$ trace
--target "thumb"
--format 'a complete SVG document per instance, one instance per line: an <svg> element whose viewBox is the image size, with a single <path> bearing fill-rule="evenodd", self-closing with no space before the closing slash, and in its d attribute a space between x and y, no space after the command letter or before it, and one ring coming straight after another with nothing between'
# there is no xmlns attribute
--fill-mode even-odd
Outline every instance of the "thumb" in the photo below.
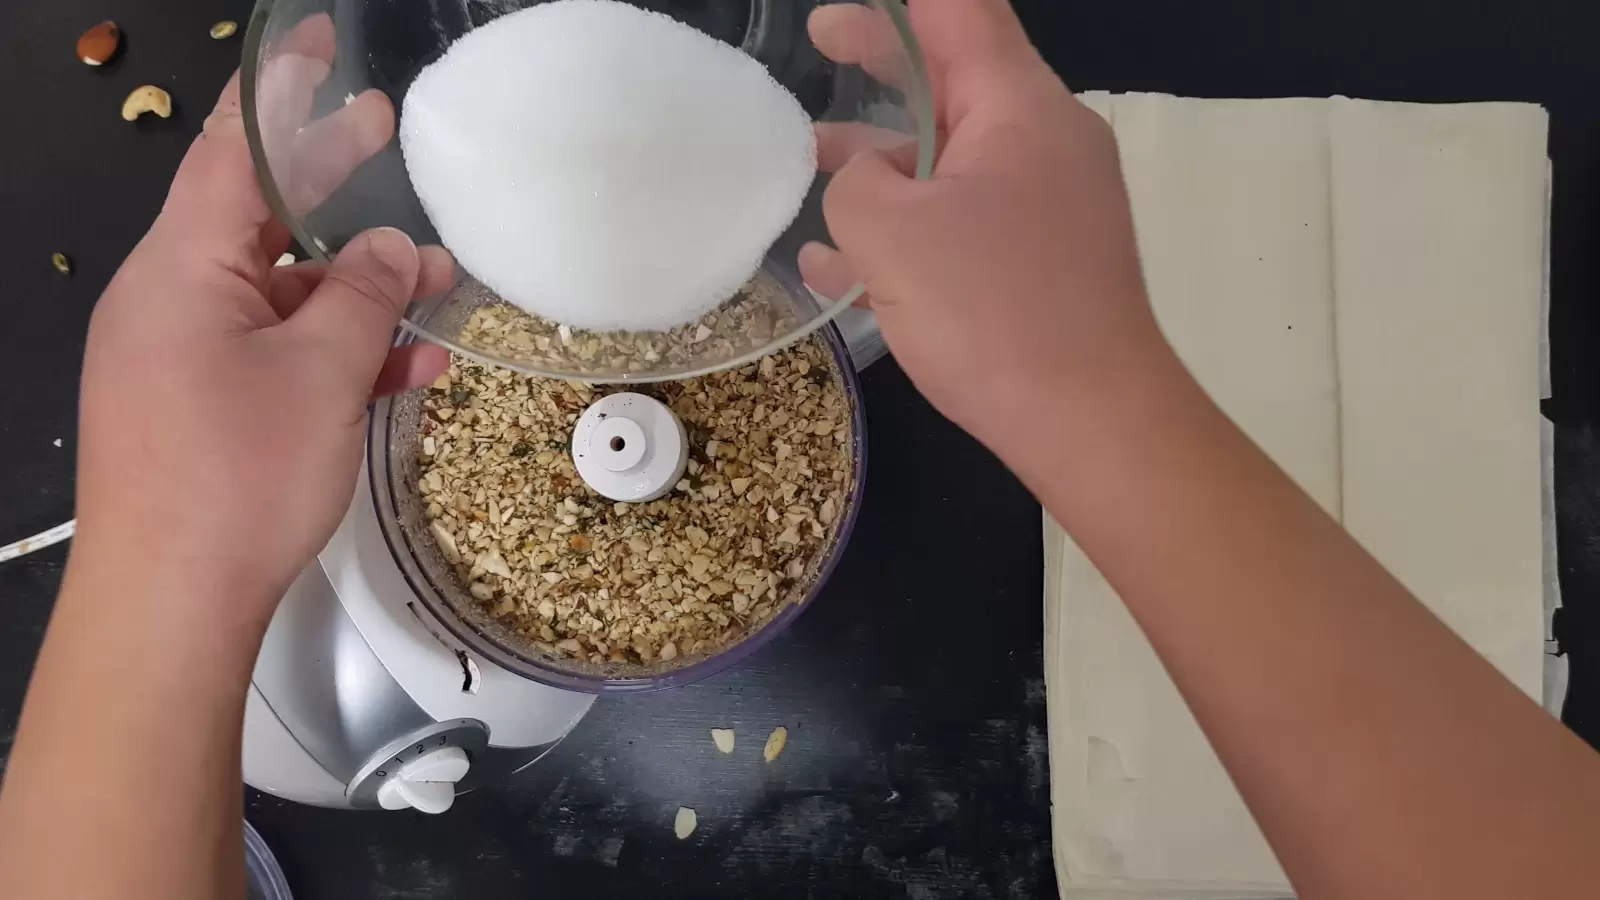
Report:
<svg viewBox="0 0 1600 900"><path fill-rule="evenodd" d="M319 285L283 325L303 339L329 343L340 348L369 384L377 375L388 352L392 331L416 291L421 265L418 249L404 231L387 227L366 231L347 244L338 254Z"/></svg>

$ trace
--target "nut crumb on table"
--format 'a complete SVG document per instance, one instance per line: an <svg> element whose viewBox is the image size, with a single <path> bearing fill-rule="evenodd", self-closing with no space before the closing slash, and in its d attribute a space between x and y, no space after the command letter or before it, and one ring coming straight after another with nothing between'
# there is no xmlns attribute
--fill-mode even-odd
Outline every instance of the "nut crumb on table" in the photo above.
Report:
<svg viewBox="0 0 1600 900"><path fill-rule="evenodd" d="M674 821L674 832L677 838L681 840L687 839L697 827L697 814L694 809L686 807L680 807L676 813Z"/></svg>
<svg viewBox="0 0 1600 900"><path fill-rule="evenodd" d="M765 762L770 763L776 760L787 744L788 732L786 726L778 726L770 734L764 746L763 755Z"/></svg>
<svg viewBox="0 0 1600 900"><path fill-rule="evenodd" d="M568 443L574 422L592 401L619 388L524 376L458 356L423 399L418 481L433 539L473 598L489 613L530 639L537 650L551 657L604 666L682 664L738 641L802 598L844 515L853 482L851 408L825 345L812 338L747 366L694 379L625 388L654 395L678 414L690 436L690 457L684 477L669 495L643 504L615 503L594 493L575 472Z"/></svg>

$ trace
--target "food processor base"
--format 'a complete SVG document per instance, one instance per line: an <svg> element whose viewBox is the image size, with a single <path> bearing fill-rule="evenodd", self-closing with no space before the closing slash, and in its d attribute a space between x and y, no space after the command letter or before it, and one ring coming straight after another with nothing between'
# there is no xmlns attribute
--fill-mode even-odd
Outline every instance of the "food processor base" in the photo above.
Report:
<svg viewBox="0 0 1600 900"><path fill-rule="evenodd" d="M593 704L594 696L540 685L484 661L459 644L417 603L379 532L370 493L361 490L321 557L294 582L272 620L255 667L246 710L242 761L246 783L289 800L320 806L446 811L457 793L529 766L564 737Z"/></svg>

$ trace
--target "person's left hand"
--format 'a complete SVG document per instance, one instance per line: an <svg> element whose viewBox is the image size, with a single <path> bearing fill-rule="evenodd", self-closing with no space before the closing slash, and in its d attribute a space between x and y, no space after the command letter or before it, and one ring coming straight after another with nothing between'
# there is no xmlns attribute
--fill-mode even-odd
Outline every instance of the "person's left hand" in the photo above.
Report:
<svg viewBox="0 0 1600 900"><path fill-rule="evenodd" d="M108 287L92 317L83 375L75 557L114 571L135 567L153 579L195 579L249 601L250 620L263 622L293 577L322 548L350 502L363 448L367 405L372 397L431 381L449 365L447 351L426 343L390 350L393 328L411 298L447 290L454 276L454 261L441 247L418 248L399 230L379 229L354 238L331 263L273 267L290 242L258 188L243 130L236 73L180 167L162 212ZM298 184L324 196L393 135L394 111L384 94L371 90L331 116L304 127L286 123ZM301 23L265 77L305 101L328 73L333 46L331 21L321 15Z"/></svg>

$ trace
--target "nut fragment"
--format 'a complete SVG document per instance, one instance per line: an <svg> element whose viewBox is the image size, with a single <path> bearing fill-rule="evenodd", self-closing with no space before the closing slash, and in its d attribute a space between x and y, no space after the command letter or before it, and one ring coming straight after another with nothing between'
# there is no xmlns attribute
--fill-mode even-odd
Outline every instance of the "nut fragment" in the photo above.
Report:
<svg viewBox="0 0 1600 900"><path fill-rule="evenodd" d="M763 755L766 762L771 763L780 755L787 743L787 729L783 726L779 726L770 734L764 746Z"/></svg>
<svg viewBox="0 0 1600 900"><path fill-rule="evenodd" d="M735 747L735 732L731 729L711 729L711 737L719 751L725 754L732 754Z"/></svg>
<svg viewBox="0 0 1600 900"><path fill-rule="evenodd" d="M236 33L238 27L236 22L231 20L223 20L214 24L209 30L209 36L215 40L224 40L232 36Z"/></svg>
<svg viewBox="0 0 1600 900"><path fill-rule="evenodd" d="M483 285L468 277L453 289L447 303L454 308L476 308L457 337L474 350L518 362L534 370L555 370L631 378L639 373L661 369L680 371L718 367L794 329L791 292L768 273L760 272L724 305L695 321L665 332L602 332L584 331L532 316L505 302Z"/></svg>
<svg viewBox="0 0 1600 900"><path fill-rule="evenodd" d="M436 520L430 527L444 557L453 564L461 562L461 558L456 540L452 534Z"/></svg>
<svg viewBox="0 0 1600 900"><path fill-rule="evenodd" d="M52 265L60 274L67 275L71 275L73 271L72 263L69 257L62 253L58 252L52 254L51 259Z"/></svg>
<svg viewBox="0 0 1600 900"><path fill-rule="evenodd" d="M161 88L151 85L144 85L135 89L125 99L121 109L122 118L127 121L134 121L145 113L153 113L164 120L172 115L172 103L170 94Z"/></svg>
<svg viewBox="0 0 1600 900"><path fill-rule="evenodd" d="M694 809L686 807L680 807L677 811L674 822L674 832L679 840L687 839L697 827L697 815Z"/></svg>
<svg viewBox="0 0 1600 900"><path fill-rule="evenodd" d="M120 28L113 22L107 19L84 32L77 41L77 55L83 63L93 66L102 66L115 55L120 45Z"/></svg>

